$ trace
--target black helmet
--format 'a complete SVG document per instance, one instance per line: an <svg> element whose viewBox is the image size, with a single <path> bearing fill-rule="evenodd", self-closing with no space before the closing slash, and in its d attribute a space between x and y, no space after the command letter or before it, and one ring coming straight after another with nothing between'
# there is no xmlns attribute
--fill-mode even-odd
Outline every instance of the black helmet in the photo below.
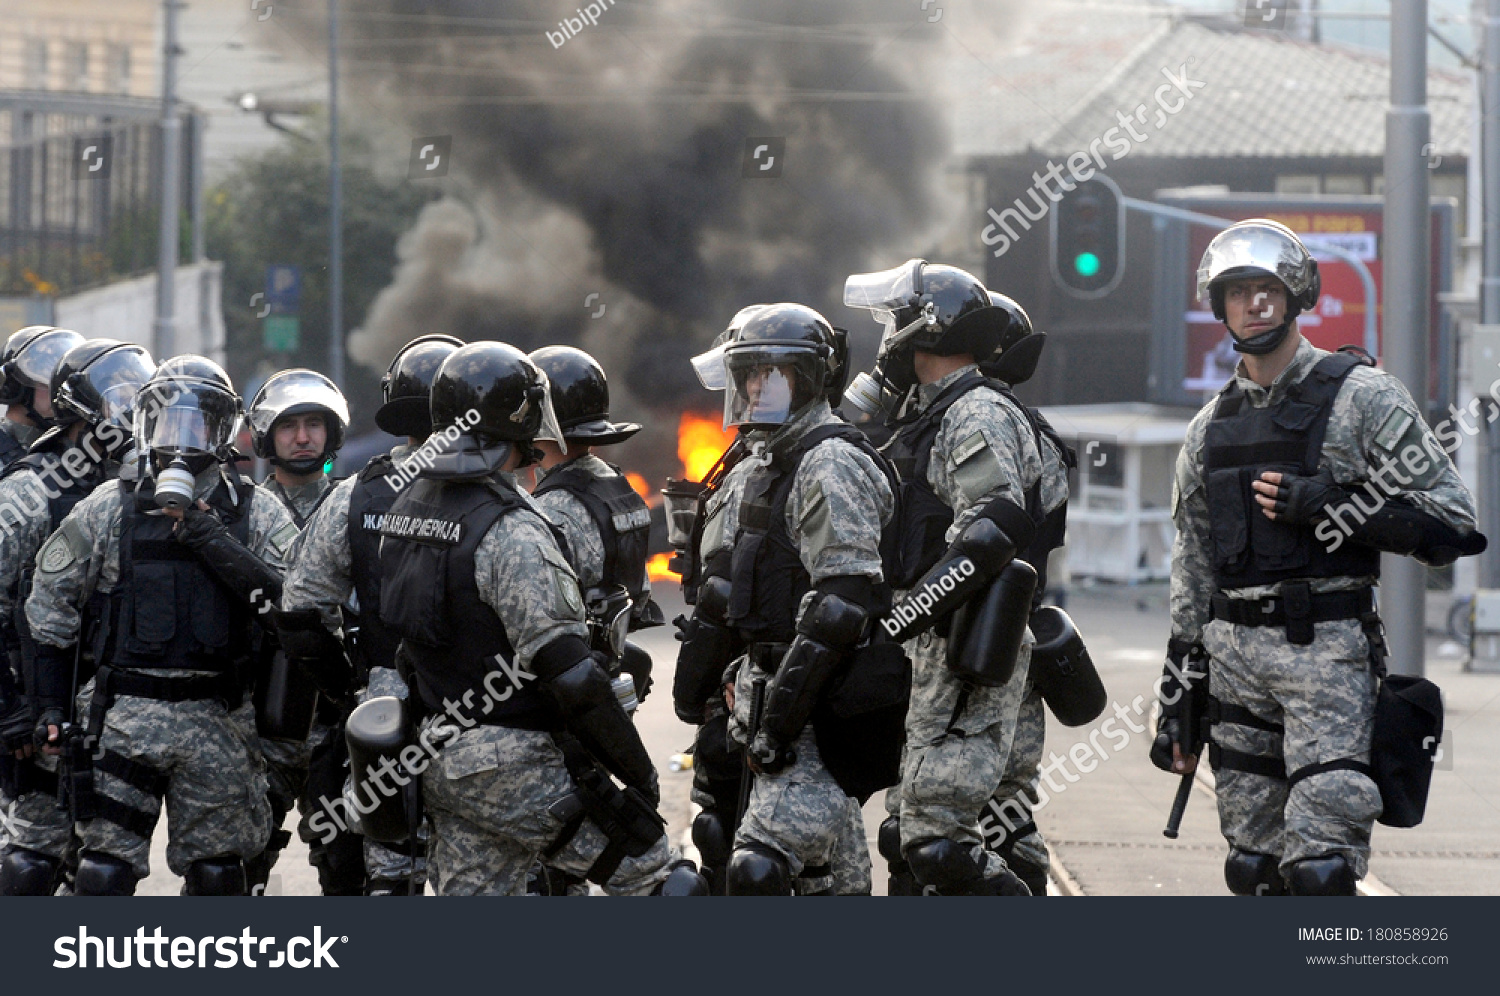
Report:
<svg viewBox="0 0 1500 996"><path fill-rule="evenodd" d="M978 365L983 373L1014 386L1025 382L1033 375L1046 340L1046 334L1035 332L1029 316L1018 303L1006 296L989 290L989 299L996 310L992 319L999 326L997 347L991 355Z"/></svg>
<svg viewBox="0 0 1500 996"><path fill-rule="evenodd" d="M784 303L760 306L734 329L728 342L719 347L725 372L725 428L737 425L771 427L789 423L821 399L837 405L847 373L847 337L843 330L835 330L819 312L800 304ZM702 366L713 350L695 359L695 366Z"/></svg>
<svg viewBox="0 0 1500 996"><path fill-rule="evenodd" d="M429 397L434 376L446 358L465 343L449 335L434 334L419 337L406 344L395 356L381 382L384 405L375 413L375 422L380 429L393 435L421 438L431 433Z"/></svg>
<svg viewBox="0 0 1500 996"><path fill-rule="evenodd" d="M997 312L983 283L971 274L954 267L914 259L888 271L851 275L845 282L844 304L871 311L885 328L871 384L861 384L860 396L883 396L885 406L897 405L917 382L914 353L918 351L942 355L970 354L979 360L994 353L1007 322Z"/></svg>
<svg viewBox="0 0 1500 996"><path fill-rule="evenodd" d="M49 428L57 424L56 420L40 415L33 406L33 390L38 386L50 389L54 372L65 354L74 347L84 342L84 337L75 331L46 326L29 326L18 331L10 337L0 358L0 405L23 405L30 419L39 427Z"/></svg>
<svg viewBox="0 0 1500 996"><path fill-rule="evenodd" d="M565 346L547 346L532 352L529 357L547 377L554 412L566 440L592 446L605 446L622 442L639 432L642 426L634 423L612 423L609 419L609 397L607 379L602 367L587 353L577 348Z"/></svg>
<svg viewBox="0 0 1500 996"><path fill-rule="evenodd" d="M100 338L87 340L67 352L54 372L51 383L51 395L55 419L64 426L82 420L94 427L109 424L121 428L127 436L131 430L136 396L156 371L156 365L144 346L112 339Z"/></svg>
<svg viewBox="0 0 1500 996"><path fill-rule="evenodd" d="M529 444L538 439L550 439L565 449L565 441L553 410L546 375L519 348L500 342L482 341L458 348L444 361L433 380L430 395L431 422L435 435L440 432L458 444L456 451L437 456L437 476L469 476L489 473L505 463L513 446L522 448L522 466L540 458Z"/></svg>
<svg viewBox="0 0 1500 996"><path fill-rule="evenodd" d="M329 378L313 370L297 368L281 371L266 379L256 394L247 413L254 453L295 474L310 474L327 463L342 447L350 420L347 402L337 387ZM274 429L277 422L286 417L320 412L324 417L327 433L324 451L314 457L295 460L283 460L276 455L274 445Z"/></svg>
<svg viewBox="0 0 1500 996"><path fill-rule="evenodd" d="M189 354L171 358L161 364L136 398L134 422L137 446L150 452L154 468L159 471L176 459L182 459L195 476L216 462L232 460L232 445L238 430L243 407L225 371L208 358Z"/></svg>

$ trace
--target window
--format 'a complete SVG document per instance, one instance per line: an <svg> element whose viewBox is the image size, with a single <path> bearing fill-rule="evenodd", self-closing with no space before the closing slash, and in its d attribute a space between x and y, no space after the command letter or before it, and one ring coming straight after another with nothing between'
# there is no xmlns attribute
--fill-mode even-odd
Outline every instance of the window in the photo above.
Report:
<svg viewBox="0 0 1500 996"><path fill-rule="evenodd" d="M112 44L107 49L106 58L107 86L112 93L125 94L130 92L130 48L122 44Z"/></svg>
<svg viewBox="0 0 1500 996"><path fill-rule="evenodd" d="M86 42L67 42L65 49L65 84L68 89L81 91L89 89L89 50Z"/></svg>
<svg viewBox="0 0 1500 996"><path fill-rule="evenodd" d="M1319 177L1315 175L1279 175L1276 179L1275 192L1279 194L1319 194Z"/></svg>
<svg viewBox="0 0 1500 996"><path fill-rule="evenodd" d="M1344 195L1344 194L1363 195L1367 193L1365 176L1357 174L1332 174L1323 176L1323 192L1327 194Z"/></svg>
<svg viewBox="0 0 1500 996"><path fill-rule="evenodd" d="M48 85L48 44L45 39L29 38L24 42L25 64L25 87L29 89L46 89Z"/></svg>

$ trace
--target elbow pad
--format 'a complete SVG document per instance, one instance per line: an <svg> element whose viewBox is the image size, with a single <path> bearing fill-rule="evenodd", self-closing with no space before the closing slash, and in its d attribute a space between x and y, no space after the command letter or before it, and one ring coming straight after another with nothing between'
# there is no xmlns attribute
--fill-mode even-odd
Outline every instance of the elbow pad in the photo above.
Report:
<svg viewBox="0 0 1500 996"><path fill-rule="evenodd" d="M1477 555L1487 549L1487 538L1476 530L1465 535L1433 516L1407 504L1391 499L1361 523L1351 523L1350 537L1353 541L1393 554L1413 556L1429 566L1439 567L1451 564L1461 557Z"/></svg>
<svg viewBox="0 0 1500 996"><path fill-rule="evenodd" d="M637 731L615 695L608 676L595 660L582 640L572 636L563 636L538 651L531 664L531 669L544 684L562 712L565 724L595 759L627 785L638 789L654 801L659 798L656 772Z"/></svg>
<svg viewBox="0 0 1500 996"><path fill-rule="evenodd" d="M703 582L691 621L678 617L678 638L683 644L679 652L673 686L674 709L679 719L690 724L703 723L704 704L718 693L720 677L724 669L742 650L743 641L725 622L730 584L726 577L710 577Z"/></svg>
<svg viewBox="0 0 1500 996"><path fill-rule="evenodd" d="M957 608L984 591L990 580L1001 572L1015 556L1021 545L992 518L982 517L970 523L939 560L900 601L882 624L893 640L903 642L944 620Z"/></svg>
<svg viewBox="0 0 1500 996"><path fill-rule="evenodd" d="M863 607L836 594L820 591L812 595L797 624L797 634L778 667L767 689L761 729L783 746L790 744L804 728L829 678L863 635L869 615Z"/></svg>
<svg viewBox="0 0 1500 996"><path fill-rule="evenodd" d="M184 523L196 516L193 525L181 528L177 534L179 540L192 549L209 571L236 596L254 608L258 618L267 629L274 629L274 624L268 617L281 598L282 580L280 574L236 539L208 513L190 509ZM211 527L201 528L205 519L211 522Z"/></svg>

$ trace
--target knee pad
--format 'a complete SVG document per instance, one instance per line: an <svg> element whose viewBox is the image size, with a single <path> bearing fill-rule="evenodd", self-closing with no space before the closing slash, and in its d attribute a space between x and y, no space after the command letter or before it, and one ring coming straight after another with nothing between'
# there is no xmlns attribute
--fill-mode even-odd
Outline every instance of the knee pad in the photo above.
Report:
<svg viewBox="0 0 1500 996"><path fill-rule="evenodd" d="M1297 896L1356 896L1356 879L1351 867L1341 854L1316 858L1304 859L1293 863L1290 867L1287 878L1290 895Z"/></svg>
<svg viewBox="0 0 1500 996"><path fill-rule="evenodd" d="M783 856L768 847L755 843L735 848L729 860L727 870L727 895L766 895L783 896L791 894L792 881L789 867Z"/></svg>
<svg viewBox="0 0 1500 996"><path fill-rule="evenodd" d="M237 856L221 856L197 860L190 865L184 878L183 894L189 896L225 896L248 895L245 863Z"/></svg>
<svg viewBox="0 0 1500 996"><path fill-rule="evenodd" d="M723 868L729 860L733 849L731 836L720 813L712 810L704 810L695 817L692 827L692 839L700 854L705 866Z"/></svg>
<svg viewBox="0 0 1500 996"><path fill-rule="evenodd" d="M1286 895L1286 887L1279 870L1279 859L1275 856L1232 849L1225 862L1225 880L1230 892L1237 896L1273 896Z"/></svg>
<svg viewBox="0 0 1500 996"><path fill-rule="evenodd" d="M924 888L930 886L943 895L973 895L984 894L982 870L965 847L947 838L929 838L913 845L905 851L905 858L917 882Z"/></svg>
<svg viewBox="0 0 1500 996"><path fill-rule="evenodd" d="M899 817L889 816L880 825L877 839L879 853L893 866L905 863L901 850Z"/></svg>
<svg viewBox="0 0 1500 996"><path fill-rule="evenodd" d="M698 871L692 861L680 860L671 864L669 876L655 887L652 894L662 896L707 896L711 894L708 881Z"/></svg>
<svg viewBox="0 0 1500 996"><path fill-rule="evenodd" d="M76 896L130 896L134 894L138 879L130 863L102 852L86 851L81 854L75 878L74 890Z"/></svg>
<svg viewBox="0 0 1500 996"><path fill-rule="evenodd" d="M0 860L0 896L51 896L55 890L61 862L39 852L12 846Z"/></svg>

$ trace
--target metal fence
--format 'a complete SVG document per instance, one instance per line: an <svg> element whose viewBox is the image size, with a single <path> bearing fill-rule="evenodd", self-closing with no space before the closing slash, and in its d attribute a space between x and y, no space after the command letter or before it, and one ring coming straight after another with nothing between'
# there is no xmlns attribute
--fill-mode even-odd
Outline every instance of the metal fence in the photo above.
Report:
<svg viewBox="0 0 1500 996"><path fill-rule="evenodd" d="M161 156L160 126L154 121L107 122L83 129L0 145L0 294L63 295L123 276L139 275L156 264ZM200 144L193 132L195 121L190 116L184 120L183 177L193 177L193 159ZM184 221L189 218L189 184L183 184Z"/></svg>

